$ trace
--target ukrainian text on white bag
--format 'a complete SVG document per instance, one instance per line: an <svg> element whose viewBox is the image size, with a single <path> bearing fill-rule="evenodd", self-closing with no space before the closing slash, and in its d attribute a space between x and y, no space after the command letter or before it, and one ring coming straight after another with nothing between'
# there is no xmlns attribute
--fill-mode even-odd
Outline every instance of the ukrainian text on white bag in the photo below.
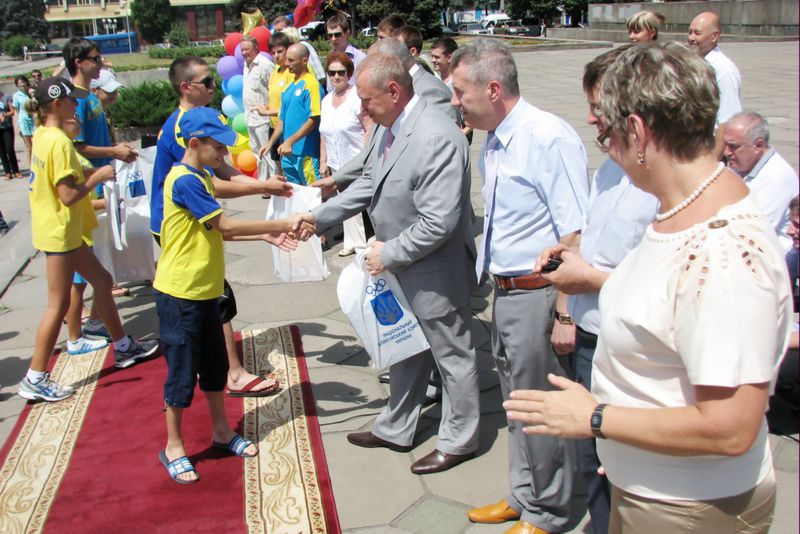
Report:
<svg viewBox="0 0 800 534"><path fill-rule="evenodd" d="M300 282L325 280L330 274L322 252L321 242L318 236L312 236L308 241L300 242L296 250L289 252L283 251L276 247L272 247L273 262L275 275L283 282ZM317 188L292 184L293 193L291 197L272 196L267 209L266 219L271 220L287 218L293 214L308 211L321 204L321 190Z"/></svg>
<svg viewBox="0 0 800 534"><path fill-rule="evenodd" d="M416 316L412 311L399 283L394 275L387 271L373 277L367 272L364 260L367 250L357 254L353 262L343 270L337 284L337 293L341 308L351 323L355 331L372 360L372 368L383 369L430 348Z"/></svg>

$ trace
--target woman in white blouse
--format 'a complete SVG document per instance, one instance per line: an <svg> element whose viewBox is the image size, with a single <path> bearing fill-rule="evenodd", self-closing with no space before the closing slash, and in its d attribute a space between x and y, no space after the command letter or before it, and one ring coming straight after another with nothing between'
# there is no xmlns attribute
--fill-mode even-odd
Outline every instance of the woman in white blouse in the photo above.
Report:
<svg viewBox="0 0 800 534"><path fill-rule="evenodd" d="M597 451L612 487L610 532L682 532L715 533L768 532L775 504L775 482L764 414L780 361L787 346L792 315L788 278L777 239L742 180L714 157L714 128L719 95L710 66L683 44L669 43L634 47L621 54L602 79L600 113L606 129L598 139L636 185L659 199L659 212L640 243L609 276L600 293L600 335L594 362L591 393L565 378L550 376L550 381L562 391L515 391L505 405L509 418L529 423L528 433L584 438L597 436Z"/></svg>
<svg viewBox="0 0 800 534"><path fill-rule="evenodd" d="M329 177L360 152L372 127L372 121L362 113L360 100L355 87L348 83L354 72L353 62L347 55L340 52L331 52L327 58L327 74L333 89L322 99L320 129L321 139L320 172L322 177ZM366 239L362 215L358 214L344 222L344 241L340 256L346 256L354 253L357 249L366 248Z"/></svg>

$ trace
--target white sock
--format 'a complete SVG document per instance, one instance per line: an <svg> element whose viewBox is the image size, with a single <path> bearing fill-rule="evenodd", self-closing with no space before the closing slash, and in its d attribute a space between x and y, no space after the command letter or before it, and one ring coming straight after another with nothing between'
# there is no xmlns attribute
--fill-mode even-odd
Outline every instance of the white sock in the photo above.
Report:
<svg viewBox="0 0 800 534"><path fill-rule="evenodd" d="M132 343L131 337L126 335L122 338L113 342L116 350L125 351L129 350Z"/></svg>
<svg viewBox="0 0 800 534"><path fill-rule="evenodd" d="M26 374L26 377L30 383L35 384L41 381L45 377L47 373L43 371L36 371L29 369Z"/></svg>

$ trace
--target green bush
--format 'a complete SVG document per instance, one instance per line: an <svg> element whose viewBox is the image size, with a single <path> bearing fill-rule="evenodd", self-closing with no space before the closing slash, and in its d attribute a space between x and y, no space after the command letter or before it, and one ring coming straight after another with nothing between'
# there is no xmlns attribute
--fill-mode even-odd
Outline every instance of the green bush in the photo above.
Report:
<svg viewBox="0 0 800 534"><path fill-rule="evenodd" d="M138 85L121 88L117 101L108 110L113 123L117 127L160 127L178 105L178 96L168 81L164 80L157 82L144 82ZM216 72L212 70L217 86L213 99L209 106L220 110L223 96L221 89L221 79Z"/></svg>
<svg viewBox="0 0 800 534"><path fill-rule="evenodd" d="M166 39L176 47L180 48L185 47L189 45L189 37L188 32L186 27L177 24L172 26L169 32L165 36Z"/></svg>
<svg viewBox="0 0 800 534"><path fill-rule="evenodd" d="M117 101L108 110L113 122L116 127L132 127L161 126L178 105L178 97L168 81L161 81L156 83L144 82L135 86L121 88Z"/></svg>
<svg viewBox="0 0 800 534"><path fill-rule="evenodd" d="M207 47L192 47L170 48L149 48L148 53L149 57L157 59L174 59L186 56L192 56L218 58L227 54L223 46L209 46Z"/></svg>
<svg viewBox="0 0 800 534"><path fill-rule="evenodd" d="M3 43L3 50L5 54L18 59L23 59L23 47L26 45L31 52L38 50L38 46L36 40L30 36L20 35L8 37Z"/></svg>

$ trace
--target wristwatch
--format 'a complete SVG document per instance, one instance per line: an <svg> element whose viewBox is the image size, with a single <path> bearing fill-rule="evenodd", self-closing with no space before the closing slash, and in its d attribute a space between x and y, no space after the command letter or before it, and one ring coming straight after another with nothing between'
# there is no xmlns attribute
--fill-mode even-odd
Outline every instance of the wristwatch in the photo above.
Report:
<svg viewBox="0 0 800 534"><path fill-rule="evenodd" d="M572 317L567 313L560 313L557 311L555 311L555 318L560 324L567 325L573 325L574 323Z"/></svg>
<svg viewBox="0 0 800 534"><path fill-rule="evenodd" d="M601 403L596 406L590 418L590 424L592 432L595 438L602 439L606 439L606 437L601 430L603 414L603 411L607 405L606 403Z"/></svg>

